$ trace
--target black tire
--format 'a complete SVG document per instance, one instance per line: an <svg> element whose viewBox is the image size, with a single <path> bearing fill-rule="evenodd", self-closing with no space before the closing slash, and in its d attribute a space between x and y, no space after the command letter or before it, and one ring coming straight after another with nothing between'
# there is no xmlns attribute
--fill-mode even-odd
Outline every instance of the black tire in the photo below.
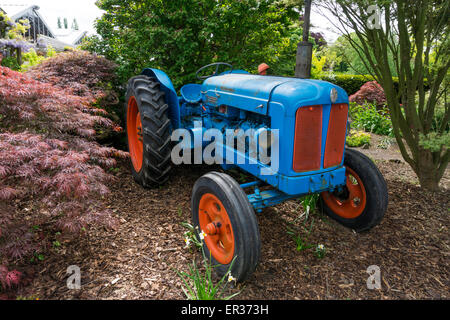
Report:
<svg viewBox="0 0 450 320"><path fill-rule="evenodd" d="M232 263L231 274L239 282L246 281L255 270L259 261L261 248L260 236L258 223L253 208L248 199L246 194L235 180L226 174L215 172L211 172L198 179L194 186L191 200L193 224L201 233L199 218L199 205L200 201L205 194L212 194L218 198L222 203L230 220L232 226L234 242L234 253L232 262L225 265L218 262L211 253L205 242L203 248L206 257L211 257L212 263L218 275L222 276L226 274Z"/></svg>
<svg viewBox="0 0 450 320"><path fill-rule="evenodd" d="M128 83L125 107L125 119L127 119L128 103L131 97L135 97L138 107L142 124L143 142L143 158L141 170L137 171L132 163L132 173L135 181L144 187L149 188L157 187L165 183L169 179L169 175L172 168L171 163L171 134L172 128L168 113L168 105L165 101L165 94L160 88L160 83L154 78L142 75L131 78ZM128 148L130 149L129 141L127 138Z"/></svg>
<svg viewBox="0 0 450 320"><path fill-rule="evenodd" d="M337 214L327 206L322 197L320 202L324 212L329 216L341 224L358 232L370 230L381 222L387 209L388 203L388 192L386 182L381 173L374 163L365 155L355 150L347 149L345 155L344 165L350 168L359 176L366 191L366 204L364 210L358 217L351 219L345 218Z"/></svg>

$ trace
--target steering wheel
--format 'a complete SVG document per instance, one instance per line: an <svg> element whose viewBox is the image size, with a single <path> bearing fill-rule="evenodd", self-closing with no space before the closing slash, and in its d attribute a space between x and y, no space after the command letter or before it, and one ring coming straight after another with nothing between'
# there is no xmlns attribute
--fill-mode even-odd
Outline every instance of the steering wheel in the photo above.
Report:
<svg viewBox="0 0 450 320"><path fill-rule="evenodd" d="M228 63L218 62L219 63L215 63L207 65L201 68L197 71L196 76L198 80L205 80L212 77L217 76L219 71L220 66L223 65L228 67L231 69L230 71L234 70L232 65ZM216 70L215 71L212 75L206 76L200 76L200 75L202 71L211 67L214 67L212 66L216 66Z"/></svg>

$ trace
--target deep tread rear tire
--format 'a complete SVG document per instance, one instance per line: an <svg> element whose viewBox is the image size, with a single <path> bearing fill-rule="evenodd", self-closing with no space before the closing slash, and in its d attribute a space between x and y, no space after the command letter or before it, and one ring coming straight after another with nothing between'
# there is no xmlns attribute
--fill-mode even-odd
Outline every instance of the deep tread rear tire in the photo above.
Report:
<svg viewBox="0 0 450 320"><path fill-rule="evenodd" d="M168 105L165 101L165 94L160 88L160 83L154 78L141 75L130 79L128 83L125 108L125 115L127 115L128 102L131 97L135 97L141 117L143 132L143 159L142 168L137 172L132 164L132 173L135 181L144 187L149 188L157 187L165 183L169 179L169 175L172 168L171 163L171 133L172 129L171 122L168 115Z"/></svg>
<svg viewBox="0 0 450 320"><path fill-rule="evenodd" d="M192 194L192 215L194 227L200 228L199 217L199 204L202 196L209 193L215 195L224 205L233 228L235 252L232 264L231 275L236 278L238 282L244 281L250 277L257 267L260 257L261 245L259 228L256 216L253 207L250 203L247 196L238 183L233 178L226 174L215 172L211 172L198 179L194 186ZM203 249L207 259L211 256L212 264L215 268L216 273L220 276L224 276L229 269L231 263L227 265L220 264L211 254L205 243Z"/></svg>

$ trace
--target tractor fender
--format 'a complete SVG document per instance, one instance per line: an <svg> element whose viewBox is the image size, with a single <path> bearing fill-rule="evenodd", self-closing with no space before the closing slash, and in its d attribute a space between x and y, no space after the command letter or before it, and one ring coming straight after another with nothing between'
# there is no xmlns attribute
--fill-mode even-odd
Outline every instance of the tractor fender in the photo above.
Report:
<svg viewBox="0 0 450 320"><path fill-rule="evenodd" d="M175 130L181 127L180 112L179 100L175 89L171 80L168 75L164 72L158 69L146 68L140 73L149 77L153 77L157 79L161 86L161 90L165 93L165 98L169 108L169 116L172 124L172 128Z"/></svg>

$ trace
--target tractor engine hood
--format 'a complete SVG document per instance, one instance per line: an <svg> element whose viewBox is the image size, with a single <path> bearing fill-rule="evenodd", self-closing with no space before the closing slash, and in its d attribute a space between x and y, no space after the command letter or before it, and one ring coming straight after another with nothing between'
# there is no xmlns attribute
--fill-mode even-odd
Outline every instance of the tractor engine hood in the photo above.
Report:
<svg viewBox="0 0 450 320"><path fill-rule="evenodd" d="M245 74L228 74L209 78L202 84L203 103L214 106L226 105L261 114L267 115L270 102L279 103L283 105L287 116L294 116L297 109L301 106L340 103L348 103L348 95L342 88L324 81L283 77L264 76ZM337 91L338 95L336 102L331 102L331 92L334 87Z"/></svg>

